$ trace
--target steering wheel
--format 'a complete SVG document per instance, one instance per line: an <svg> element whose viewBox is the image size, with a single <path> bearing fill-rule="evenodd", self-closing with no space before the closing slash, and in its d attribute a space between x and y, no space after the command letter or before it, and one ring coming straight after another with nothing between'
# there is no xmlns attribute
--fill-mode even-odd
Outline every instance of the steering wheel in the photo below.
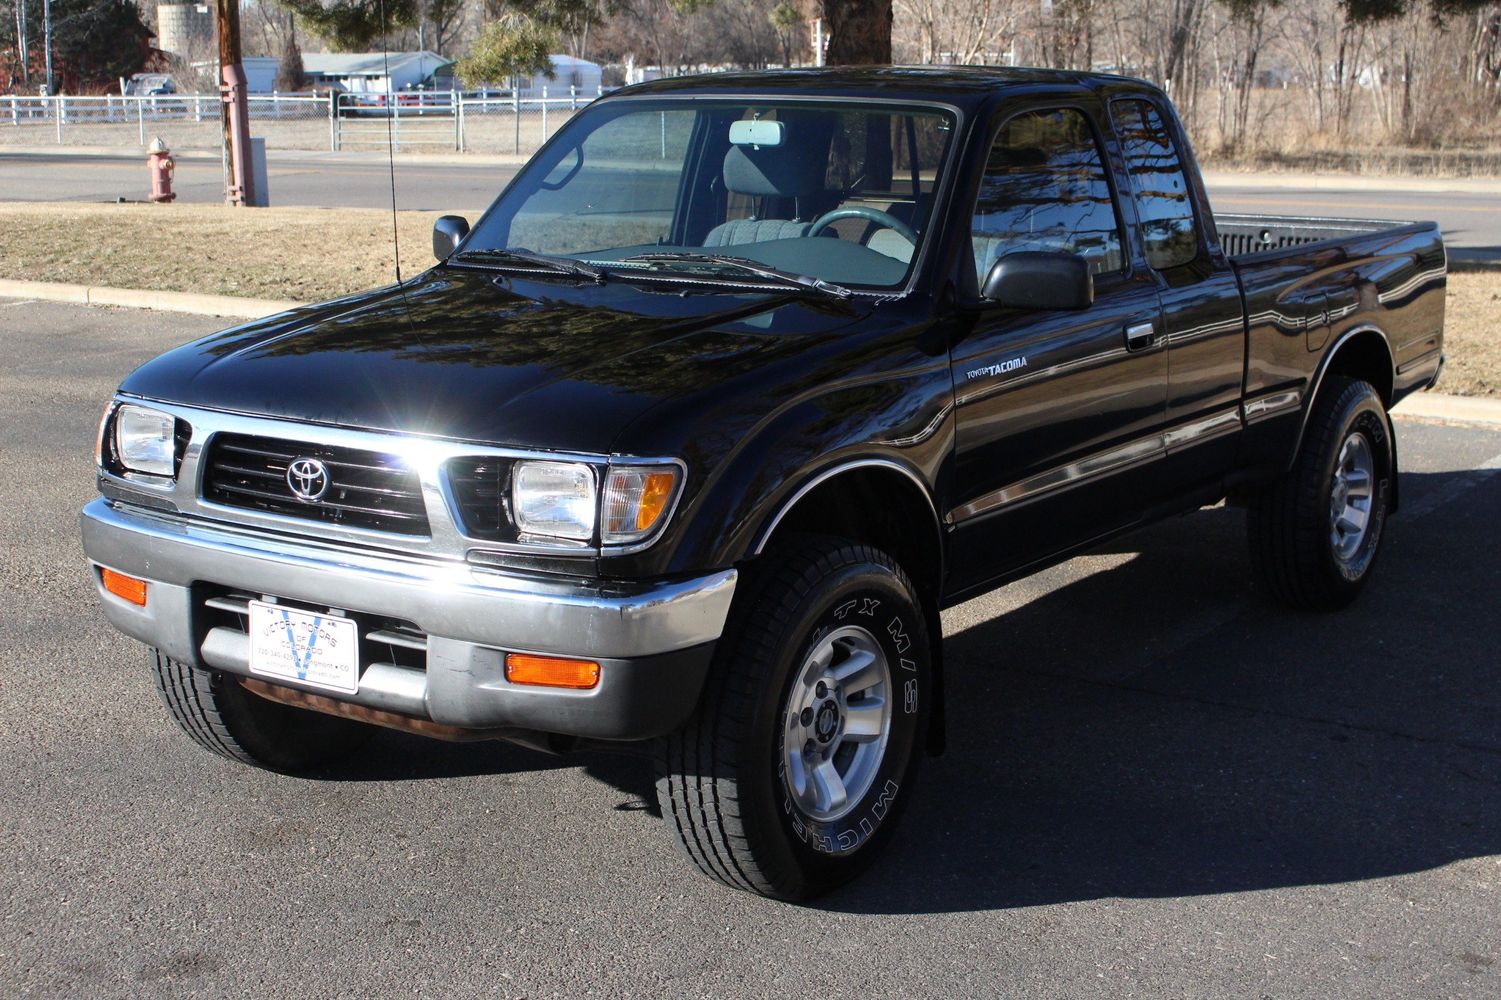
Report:
<svg viewBox="0 0 1501 1000"><path fill-rule="evenodd" d="M918 242L918 234L913 228L887 212L864 206L847 206L830 211L821 216L811 224L808 235L812 237L818 236L833 223L847 218L859 218L892 230L914 245Z"/></svg>

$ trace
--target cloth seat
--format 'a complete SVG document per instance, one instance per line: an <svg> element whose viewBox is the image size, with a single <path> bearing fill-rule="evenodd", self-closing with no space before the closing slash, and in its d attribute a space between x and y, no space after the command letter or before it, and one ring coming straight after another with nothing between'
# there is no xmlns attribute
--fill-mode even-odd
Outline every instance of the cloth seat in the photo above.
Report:
<svg viewBox="0 0 1501 1000"><path fill-rule="evenodd" d="M808 198L821 189L827 167L826 158L807 156L807 150L789 144L769 147L732 146L724 157L723 181L730 192L760 198L793 199L795 211L799 201ZM710 230L702 244L707 247L720 247L807 236L811 222L796 218L790 219L762 219L752 218L729 220Z"/></svg>

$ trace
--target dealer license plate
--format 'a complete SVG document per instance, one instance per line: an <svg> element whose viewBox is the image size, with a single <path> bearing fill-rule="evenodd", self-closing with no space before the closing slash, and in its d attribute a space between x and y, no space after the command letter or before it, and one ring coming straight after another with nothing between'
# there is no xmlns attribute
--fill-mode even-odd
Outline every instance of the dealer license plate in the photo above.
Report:
<svg viewBox="0 0 1501 1000"><path fill-rule="evenodd" d="M317 614L252 600L249 604L250 643L249 668L253 674L274 678L293 680L309 685L345 693L357 692L359 669L357 624L351 619L323 614Z"/></svg>

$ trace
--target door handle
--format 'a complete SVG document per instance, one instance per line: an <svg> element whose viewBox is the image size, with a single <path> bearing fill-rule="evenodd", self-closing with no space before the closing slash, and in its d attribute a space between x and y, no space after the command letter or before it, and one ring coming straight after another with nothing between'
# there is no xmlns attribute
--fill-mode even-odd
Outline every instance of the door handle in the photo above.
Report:
<svg viewBox="0 0 1501 1000"><path fill-rule="evenodd" d="M1154 324L1150 321L1126 326L1124 331L1126 347L1130 351L1140 350L1152 347L1156 341Z"/></svg>

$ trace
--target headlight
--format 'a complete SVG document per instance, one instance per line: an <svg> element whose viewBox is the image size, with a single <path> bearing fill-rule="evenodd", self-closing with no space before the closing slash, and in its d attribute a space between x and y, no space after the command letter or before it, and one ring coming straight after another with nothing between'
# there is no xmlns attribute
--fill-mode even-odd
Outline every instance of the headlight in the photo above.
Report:
<svg viewBox="0 0 1501 1000"><path fill-rule="evenodd" d="M521 462L514 468L512 479L513 514L521 533L587 541L593 537L597 505L597 495L594 474L590 466L573 463L544 462Z"/></svg>
<svg viewBox="0 0 1501 1000"><path fill-rule="evenodd" d="M116 459L127 470L165 477L175 475L175 418L170 414L140 406L127 404L119 407L114 418L114 446Z"/></svg>
<svg viewBox="0 0 1501 1000"><path fill-rule="evenodd" d="M603 504L602 543L616 544L640 541L651 533L662 521L670 509L678 485L679 471L676 466L642 466L638 467L612 467L609 473Z"/></svg>

